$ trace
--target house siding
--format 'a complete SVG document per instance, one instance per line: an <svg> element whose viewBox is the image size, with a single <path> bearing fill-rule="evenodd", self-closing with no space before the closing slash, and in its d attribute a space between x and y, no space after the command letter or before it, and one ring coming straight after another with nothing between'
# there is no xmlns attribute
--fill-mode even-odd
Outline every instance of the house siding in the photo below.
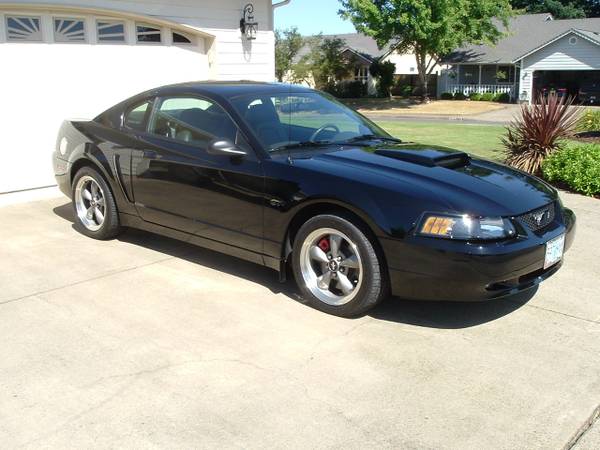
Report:
<svg viewBox="0 0 600 450"><path fill-rule="evenodd" d="M214 50L215 54L214 62L215 66L210 77L221 80L251 79L259 81L274 81L274 39L271 0L257 0L253 2L255 21L259 24L255 41L248 41L242 37L239 28L239 23L246 0L177 0L173 1L157 0L96 0L76 1L72 0L28 1L13 1L0 2L0 10L3 3L14 4L23 4L25 11L28 5L49 5L49 11L54 6L97 8L134 13L171 21L199 29L215 36ZM204 75L198 79L207 77Z"/></svg>
<svg viewBox="0 0 600 450"><path fill-rule="evenodd" d="M526 100L531 102L533 93L533 74L536 71L547 70L566 70L570 71L583 70L600 70L600 46L597 45L581 37L577 37L577 43L571 44L569 41L574 34L569 34L528 56L521 61L520 93L525 95Z"/></svg>

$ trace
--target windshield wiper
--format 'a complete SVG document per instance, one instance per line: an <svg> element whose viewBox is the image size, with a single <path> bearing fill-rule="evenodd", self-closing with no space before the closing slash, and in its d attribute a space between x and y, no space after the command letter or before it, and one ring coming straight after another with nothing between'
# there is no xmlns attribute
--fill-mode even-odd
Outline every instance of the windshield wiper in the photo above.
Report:
<svg viewBox="0 0 600 450"><path fill-rule="evenodd" d="M379 140L391 142L402 143L402 140L391 137L381 136L373 134L364 134L342 141L345 143L354 143L359 141L374 140Z"/></svg>
<svg viewBox="0 0 600 450"><path fill-rule="evenodd" d="M289 149L296 148L313 148L331 144L333 141L302 141L300 142L295 142L280 146L270 150L270 152L276 152Z"/></svg>

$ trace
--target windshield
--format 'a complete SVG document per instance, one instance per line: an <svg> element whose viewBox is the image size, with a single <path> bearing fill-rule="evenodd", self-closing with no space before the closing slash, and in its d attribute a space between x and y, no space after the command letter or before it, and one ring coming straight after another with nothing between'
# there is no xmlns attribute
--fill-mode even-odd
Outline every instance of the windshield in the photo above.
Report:
<svg viewBox="0 0 600 450"><path fill-rule="evenodd" d="M391 138L386 132L370 121L338 102L328 95L316 92L307 93L273 94L257 94L240 96L232 99L232 103L239 113L247 122L259 140L268 151L273 151L298 145L332 143L344 143L362 136L366 138Z"/></svg>

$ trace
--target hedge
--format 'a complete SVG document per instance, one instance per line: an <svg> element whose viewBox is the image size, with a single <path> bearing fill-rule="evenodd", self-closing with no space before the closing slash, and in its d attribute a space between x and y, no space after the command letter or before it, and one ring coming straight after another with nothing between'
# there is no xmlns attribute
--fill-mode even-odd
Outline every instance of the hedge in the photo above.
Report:
<svg viewBox="0 0 600 450"><path fill-rule="evenodd" d="M600 195L600 144L572 143L565 147L550 154L542 164L542 172L545 179L552 182L563 182L573 190L589 196Z"/></svg>

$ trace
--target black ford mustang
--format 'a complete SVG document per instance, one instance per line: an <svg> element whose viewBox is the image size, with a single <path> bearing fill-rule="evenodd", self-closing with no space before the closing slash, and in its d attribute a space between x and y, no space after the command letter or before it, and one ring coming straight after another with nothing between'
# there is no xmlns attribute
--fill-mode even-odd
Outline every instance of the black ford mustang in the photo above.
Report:
<svg viewBox="0 0 600 450"><path fill-rule="evenodd" d="M67 121L62 125L53 159L56 178L63 192L72 198L80 230L91 238L104 239L115 237L124 226L140 228L190 242L276 269L283 279L290 262L297 282L310 304L326 312L346 316L361 314L390 293L408 299L478 300L498 298L530 288L557 271L574 236L575 215L563 207L555 189L538 179L496 163L472 158L461 151L403 142L394 138L367 119L340 104L327 95L306 88L264 83L237 82L233 83L190 83L164 87L140 94L104 112L92 121Z"/></svg>

